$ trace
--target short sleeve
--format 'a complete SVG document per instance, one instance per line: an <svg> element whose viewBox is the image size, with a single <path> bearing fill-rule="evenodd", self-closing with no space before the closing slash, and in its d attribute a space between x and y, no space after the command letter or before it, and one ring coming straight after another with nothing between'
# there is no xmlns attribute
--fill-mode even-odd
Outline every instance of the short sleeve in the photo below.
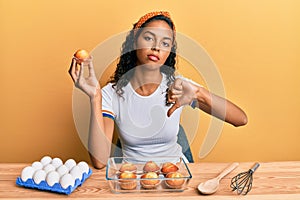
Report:
<svg viewBox="0 0 300 200"><path fill-rule="evenodd" d="M103 87L101 91L102 91L102 113L103 117L107 117L113 119L114 121L115 117L115 114L113 110L113 99L115 91L114 90L111 83L110 83Z"/></svg>

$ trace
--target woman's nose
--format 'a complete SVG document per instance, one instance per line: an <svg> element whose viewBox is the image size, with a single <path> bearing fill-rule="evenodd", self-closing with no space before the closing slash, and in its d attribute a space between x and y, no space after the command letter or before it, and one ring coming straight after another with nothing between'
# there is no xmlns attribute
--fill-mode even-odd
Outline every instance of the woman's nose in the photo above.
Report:
<svg viewBox="0 0 300 200"><path fill-rule="evenodd" d="M158 42L154 42L152 46L151 50L155 51L159 51L160 50Z"/></svg>

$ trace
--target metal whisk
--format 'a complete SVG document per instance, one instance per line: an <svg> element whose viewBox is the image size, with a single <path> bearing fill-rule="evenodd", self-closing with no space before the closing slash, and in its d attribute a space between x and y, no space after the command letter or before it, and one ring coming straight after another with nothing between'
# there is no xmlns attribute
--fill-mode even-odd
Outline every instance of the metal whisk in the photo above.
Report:
<svg viewBox="0 0 300 200"><path fill-rule="evenodd" d="M245 172L240 173L231 179L231 183L230 187L232 188L232 192L233 191L237 190L237 193L240 194L246 195L251 189L252 187L253 176L252 176L255 171L260 165L259 163L255 163L252 168Z"/></svg>

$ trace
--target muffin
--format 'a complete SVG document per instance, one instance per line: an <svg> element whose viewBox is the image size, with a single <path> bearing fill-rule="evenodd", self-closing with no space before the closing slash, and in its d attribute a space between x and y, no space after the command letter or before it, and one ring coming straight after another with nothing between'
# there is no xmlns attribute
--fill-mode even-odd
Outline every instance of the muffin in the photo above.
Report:
<svg viewBox="0 0 300 200"><path fill-rule="evenodd" d="M179 167L178 169L178 166L170 162L167 162L163 164L161 168L161 172L165 175L171 172L175 172L178 171Z"/></svg>
<svg viewBox="0 0 300 200"><path fill-rule="evenodd" d="M156 172L150 172L143 174L140 178L144 180L140 180L140 182L143 188L150 189L157 187L160 183L159 177ZM148 179L150 180L147 180Z"/></svg>
<svg viewBox="0 0 300 200"><path fill-rule="evenodd" d="M123 163L120 168L119 170L121 173L126 171L129 172L136 172L137 168L134 164L127 162L125 163Z"/></svg>
<svg viewBox="0 0 300 200"><path fill-rule="evenodd" d="M146 162L143 168L143 171L146 173L150 172L154 172L158 174L159 174L160 168L154 161L149 161L147 162Z"/></svg>
<svg viewBox="0 0 300 200"><path fill-rule="evenodd" d="M121 188L121 189L128 190L132 190L136 188L137 184L136 179L137 177L135 173L127 171L123 172L119 175L119 184Z"/></svg>
<svg viewBox="0 0 300 200"><path fill-rule="evenodd" d="M166 185L170 188L174 189L178 189L181 188L185 181L185 179L184 179L182 174L178 172L171 172L166 175L167 180L165 180Z"/></svg>

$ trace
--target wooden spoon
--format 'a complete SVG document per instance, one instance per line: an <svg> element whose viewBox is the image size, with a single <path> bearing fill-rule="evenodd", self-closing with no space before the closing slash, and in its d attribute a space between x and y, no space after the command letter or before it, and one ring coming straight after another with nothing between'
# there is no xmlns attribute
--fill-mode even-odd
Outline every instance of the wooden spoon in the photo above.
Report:
<svg viewBox="0 0 300 200"><path fill-rule="evenodd" d="M237 167L240 164L235 162L236 163L233 163L228 167L221 172L217 177L206 181L207 182L203 182L198 185L198 190L203 194L211 194L215 193L218 189L219 187L219 183L221 179Z"/></svg>

